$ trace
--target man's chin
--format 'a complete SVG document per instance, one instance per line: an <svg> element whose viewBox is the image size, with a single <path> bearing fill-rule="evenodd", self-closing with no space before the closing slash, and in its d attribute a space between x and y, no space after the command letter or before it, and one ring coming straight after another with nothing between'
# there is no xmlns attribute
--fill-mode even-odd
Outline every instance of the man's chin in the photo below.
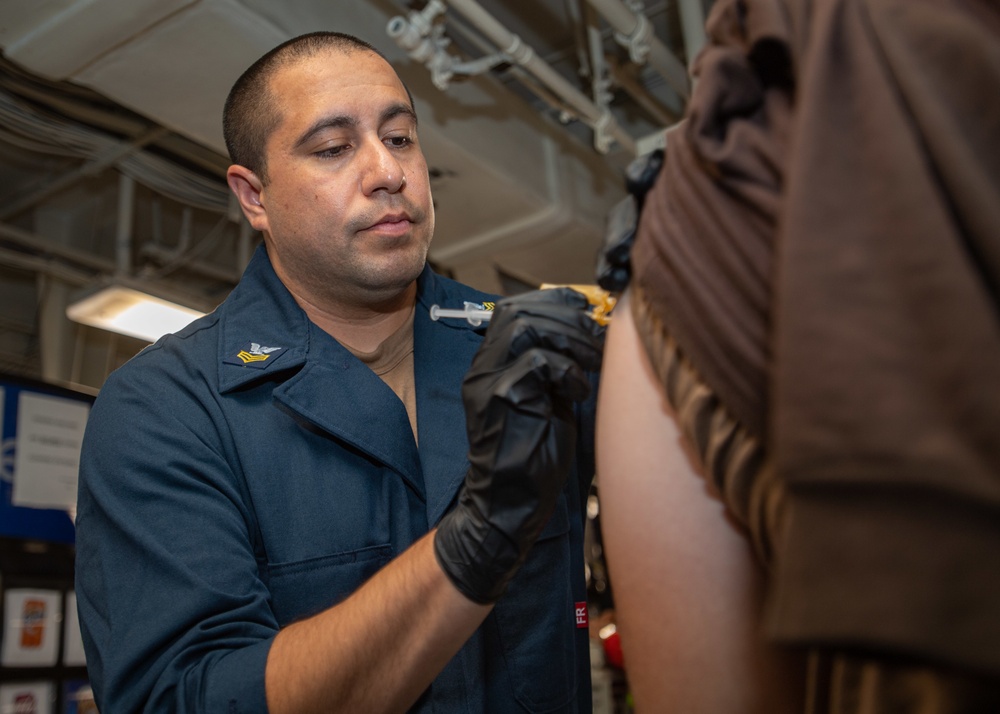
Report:
<svg viewBox="0 0 1000 714"><path fill-rule="evenodd" d="M409 288L416 280L423 270L426 262L426 251L418 255L409 256L407 260L390 261L386 264L376 267L367 273L362 283L368 292L374 296L377 295L383 298L390 298Z"/></svg>

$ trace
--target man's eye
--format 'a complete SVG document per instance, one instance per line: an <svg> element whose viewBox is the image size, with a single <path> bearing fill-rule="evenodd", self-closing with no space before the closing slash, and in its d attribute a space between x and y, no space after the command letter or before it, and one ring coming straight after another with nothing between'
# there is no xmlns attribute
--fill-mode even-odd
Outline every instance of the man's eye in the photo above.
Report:
<svg viewBox="0 0 1000 714"><path fill-rule="evenodd" d="M320 158L333 158L339 156L349 148L345 145L340 145L326 148L315 152L314 155Z"/></svg>
<svg viewBox="0 0 1000 714"><path fill-rule="evenodd" d="M385 139L385 142L389 145L395 148L402 148L411 144L413 140L408 136L393 136Z"/></svg>

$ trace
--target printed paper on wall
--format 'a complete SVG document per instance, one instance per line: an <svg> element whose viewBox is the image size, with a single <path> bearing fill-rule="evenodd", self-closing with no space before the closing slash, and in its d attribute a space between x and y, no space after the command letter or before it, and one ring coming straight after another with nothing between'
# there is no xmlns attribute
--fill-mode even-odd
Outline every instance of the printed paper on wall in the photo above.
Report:
<svg viewBox="0 0 1000 714"><path fill-rule="evenodd" d="M3 611L4 623L2 648L0 646L0 665L7 667L53 666L57 663L59 642L62 628L61 615L62 595L57 591L34 589L9 589L5 594Z"/></svg>

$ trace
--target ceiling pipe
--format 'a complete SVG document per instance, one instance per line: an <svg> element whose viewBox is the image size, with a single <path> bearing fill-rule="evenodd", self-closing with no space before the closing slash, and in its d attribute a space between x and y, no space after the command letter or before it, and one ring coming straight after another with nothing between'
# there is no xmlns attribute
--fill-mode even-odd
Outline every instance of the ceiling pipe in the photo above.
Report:
<svg viewBox="0 0 1000 714"><path fill-rule="evenodd" d="M508 78L525 86L533 94L555 111L561 115L568 111L565 103L520 66L509 64L501 77L504 81ZM449 22L448 29L452 34L456 33L461 34L465 41L473 45L484 55L492 55L494 48L484 37L469 26L463 17L453 16Z"/></svg>
<svg viewBox="0 0 1000 714"><path fill-rule="evenodd" d="M579 74L584 77L592 77L592 70L589 52L587 31L588 23L585 16L588 8L583 0L564 0L565 7L572 26L575 40L574 44L578 63L580 67Z"/></svg>
<svg viewBox="0 0 1000 714"><path fill-rule="evenodd" d="M679 0L678 6L681 23L682 35L684 39L685 53L689 63L695 58L707 41L705 29L705 15L702 0Z"/></svg>
<svg viewBox="0 0 1000 714"><path fill-rule="evenodd" d="M607 107L599 107L534 52L533 48L524 43L520 37L511 32L473 0L447 0L447 3L462 14L514 62L522 66L563 99L595 132L595 148L601 153L606 153L610 148L612 138L631 154L635 154L635 141L616 121Z"/></svg>
<svg viewBox="0 0 1000 714"><path fill-rule="evenodd" d="M588 22L585 29L591 72L591 88L594 101L600 105L607 105L612 100L610 70L604 52L604 40L599 29L594 25Z"/></svg>
<svg viewBox="0 0 1000 714"><path fill-rule="evenodd" d="M582 74L591 78L592 90L596 102L600 91L608 92L614 86L620 87L648 112L653 119L664 126L668 126L679 120L679 114L672 111L651 94L616 58L606 56L604 50L604 34L596 25L594 16L595 10L584 0L568 0L567 7L575 28L583 35L579 41L586 47L581 53L580 64L585 70Z"/></svg>
<svg viewBox="0 0 1000 714"><path fill-rule="evenodd" d="M594 146L601 154L609 151L613 141L617 141L623 149L635 155L635 141L616 121L607 107L599 107L537 55L532 48L511 32L473 0L447 0L447 4L464 16L474 27L485 35L505 56L508 61L521 66L564 101L572 112L594 129ZM397 17L390 20L391 35L395 38L410 36L412 45L412 33L405 33L400 23L410 21Z"/></svg>
<svg viewBox="0 0 1000 714"><path fill-rule="evenodd" d="M686 100L690 94L690 84L686 68L669 49L653 35L650 23L641 13L637 15L620 0L587 0L591 5L600 13L617 32L625 37L630 45L629 48L634 60L644 55L649 65L659 72L679 95ZM648 51L638 48L648 46Z"/></svg>
<svg viewBox="0 0 1000 714"><path fill-rule="evenodd" d="M408 51L410 57L422 63L430 70L433 84L441 91L445 91L455 76L474 76L485 73L509 59L499 52L484 56L472 61L463 62L445 50L450 40L444 36L444 25L434 23L435 17L445 12L446 8L441 0L430 0L421 12L410 12L408 19L398 16L391 19L386 28L387 33L402 48Z"/></svg>

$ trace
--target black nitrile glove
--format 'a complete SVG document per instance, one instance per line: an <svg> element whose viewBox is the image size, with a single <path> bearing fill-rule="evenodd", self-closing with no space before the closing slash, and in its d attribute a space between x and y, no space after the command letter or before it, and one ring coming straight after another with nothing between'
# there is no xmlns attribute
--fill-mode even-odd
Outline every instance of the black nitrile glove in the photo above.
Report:
<svg viewBox="0 0 1000 714"><path fill-rule="evenodd" d="M463 384L471 465L455 509L442 519L435 536L435 550L439 563L459 590L473 601L490 604L500 597L550 517L570 470L575 448L576 428L573 403L587 398L590 387L584 370L596 371L600 365L604 329L587 315L587 299L569 288L560 288L528 293L500 301Z"/></svg>

